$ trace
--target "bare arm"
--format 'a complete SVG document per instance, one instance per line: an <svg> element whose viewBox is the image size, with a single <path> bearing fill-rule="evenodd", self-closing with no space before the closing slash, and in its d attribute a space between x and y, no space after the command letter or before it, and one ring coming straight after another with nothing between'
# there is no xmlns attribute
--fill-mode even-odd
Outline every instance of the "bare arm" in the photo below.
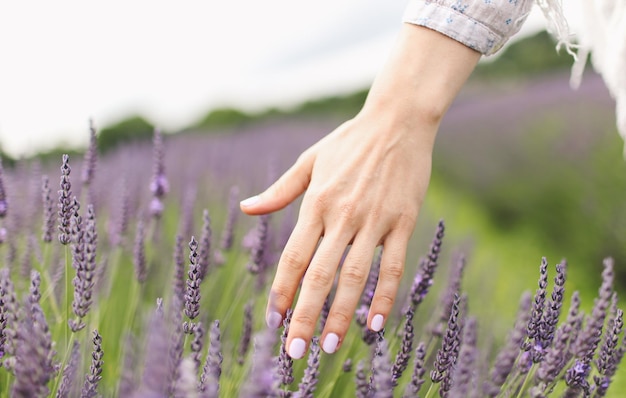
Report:
<svg viewBox="0 0 626 398"><path fill-rule="evenodd" d="M267 306L266 319L269 326L278 327L286 312L292 305L302 279L301 291L293 313L287 344L289 354L295 359L303 357L313 334L323 304L333 285L341 258L347 246L353 244L340 270L336 294L321 338L323 350L328 353L336 352L345 336L366 281L376 246L383 244L383 254L379 279L368 317L368 326L375 331L382 329L393 305L404 269L407 246L429 183L433 145L440 120L477 63L480 54L458 42L430 29L404 23L391 57L375 80L361 112L306 150L281 178L261 194L243 201L241 207L247 214L256 215L276 211L286 206L305 192L297 223L280 259Z"/></svg>

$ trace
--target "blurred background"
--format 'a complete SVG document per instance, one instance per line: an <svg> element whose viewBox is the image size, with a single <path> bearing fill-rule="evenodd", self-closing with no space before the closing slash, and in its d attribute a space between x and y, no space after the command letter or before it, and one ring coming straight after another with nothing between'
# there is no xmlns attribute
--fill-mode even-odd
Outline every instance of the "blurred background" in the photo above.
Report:
<svg viewBox="0 0 626 398"><path fill-rule="evenodd" d="M406 3L363 0L296 2L284 0L219 2L111 1L103 3L64 0L52 2L3 2L0 6L0 138L4 168L34 157L57 162L62 152L83 152L88 140L88 120L92 117L99 131L99 146L103 156L130 141L149 141L155 125L167 132L170 144L180 140L202 140L205 149L217 141L233 140L221 155L235 158L230 167L235 179L251 181L242 196L264 187L268 180L250 171L256 166L236 154L253 153L259 164L267 164L271 156L278 172L287 168L300 152L360 109L370 84L392 46ZM577 92L568 87L572 57L557 52L539 11L535 9L522 30L499 55L483 60L445 118L437 141L431 187L423 209L409 257L413 264L425 252L438 218L444 218L448 225L450 248L467 253L469 266L466 281L471 303L490 302L490 306L475 305L475 310L489 317L501 316L508 327L522 290L535 290L541 255L553 265L565 257L570 264L568 291L581 290L584 308L589 308L598 288L603 257L615 257L618 289L626 288L626 167L622 154L623 143L616 132L614 103L599 76L588 70ZM565 7L575 32L578 16L575 9Z"/></svg>

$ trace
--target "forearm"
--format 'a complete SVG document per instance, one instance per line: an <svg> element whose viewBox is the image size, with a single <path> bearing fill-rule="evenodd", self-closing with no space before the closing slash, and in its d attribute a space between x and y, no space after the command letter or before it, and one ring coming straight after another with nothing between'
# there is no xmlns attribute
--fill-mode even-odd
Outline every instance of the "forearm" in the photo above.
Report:
<svg viewBox="0 0 626 398"><path fill-rule="evenodd" d="M436 31L416 25L404 23L395 46L387 63L376 77L360 116L374 115L390 118L389 123L401 123L410 129L425 135L421 138L432 144L439 122L478 62L481 54L466 46ZM431 128L424 129L424 124Z"/></svg>

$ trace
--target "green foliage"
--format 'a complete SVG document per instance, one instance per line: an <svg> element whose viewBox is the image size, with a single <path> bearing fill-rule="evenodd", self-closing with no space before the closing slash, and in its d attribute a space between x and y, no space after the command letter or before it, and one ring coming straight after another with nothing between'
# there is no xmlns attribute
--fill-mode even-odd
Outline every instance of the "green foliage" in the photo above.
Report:
<svg viewBox="0 0 626 398"><path fill-rule="evenodd" d="M203 118L189 129L200 130L212 130L210 131L229 129L241 127L256 119L253 115L237 109L224 107L212 110Z"/></svg>
<svg viewBox="0 0 626 398"><path fill-rule="evenodd" d="M153 137L154 125L139 115L129 117L114 124L101 129L98 134L98 147L101 152L106 152L121 145L131 142L148 141Z"/></svg>

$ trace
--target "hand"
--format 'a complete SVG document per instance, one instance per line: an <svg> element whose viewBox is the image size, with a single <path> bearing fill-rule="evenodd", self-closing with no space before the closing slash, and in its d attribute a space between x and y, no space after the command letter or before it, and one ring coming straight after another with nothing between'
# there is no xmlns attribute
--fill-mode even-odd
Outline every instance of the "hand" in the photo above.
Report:
<svg viewBox="0 0 626 398"><path fill-rule="evenodd" d="M355 118L345 123L304 152L290 169L266 191L241 203L242 210L248 214L262 214L282 209L305 191L297 223L281 256L270 294L266 315L267 326L277 328L292 304L302 280L302 287L293 314L286 344L289 355L296 359L303 357L313 333L324 302L334 283L340 261L347 247L351 245L341 268L334 298L321 339L323 351L334 353L343 341L368 276L376 245L384 245L379 278L368 316L368 327L376 332L382 329L393 305L404 268L407 244L413 230L429 181L434 140L441 117L478 60L478 53L434 31L406 24L401 33L399 43L388 65L376 79L363 109Z"/></svg>

